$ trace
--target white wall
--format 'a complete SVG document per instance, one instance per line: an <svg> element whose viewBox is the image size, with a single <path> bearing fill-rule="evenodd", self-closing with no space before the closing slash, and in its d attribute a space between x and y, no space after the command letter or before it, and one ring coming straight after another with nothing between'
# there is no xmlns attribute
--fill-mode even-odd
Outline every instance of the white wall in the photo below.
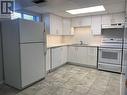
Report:
<svg viewBox="0 0 127 95"><path fill-rule="evenodd" d="M74 35L75 36L64 36L62 42L65 43L80 43L80 41L83 41L84 43L87 42L89 44L100 44L101 40L102 37L100 36L93 36L91 32L91 27L78 27L80 28L75 28Z"/></svg>

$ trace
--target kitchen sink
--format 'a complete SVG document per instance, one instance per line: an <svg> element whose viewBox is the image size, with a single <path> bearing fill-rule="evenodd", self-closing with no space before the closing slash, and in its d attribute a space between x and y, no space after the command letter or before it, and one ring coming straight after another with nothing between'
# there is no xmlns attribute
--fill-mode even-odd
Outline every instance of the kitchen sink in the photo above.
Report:
<svg viewBox="0 0 127 95"><path fill-rule="evenodd" d="M73 46L81 47L86 46L88 46L88 44L73 44Z"/></svg>

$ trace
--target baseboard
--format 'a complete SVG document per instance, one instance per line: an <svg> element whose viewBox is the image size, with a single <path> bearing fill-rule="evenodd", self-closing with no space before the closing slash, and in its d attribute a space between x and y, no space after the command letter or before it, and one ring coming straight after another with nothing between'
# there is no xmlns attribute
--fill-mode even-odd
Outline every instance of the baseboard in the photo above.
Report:
<svg viewBox="0 0 127 95"><path fill-rule="evenodd" d="M67 64L79 66L89 68L97 69L97 67L95 66L82 64L71 62L67 62Z"/></svg>

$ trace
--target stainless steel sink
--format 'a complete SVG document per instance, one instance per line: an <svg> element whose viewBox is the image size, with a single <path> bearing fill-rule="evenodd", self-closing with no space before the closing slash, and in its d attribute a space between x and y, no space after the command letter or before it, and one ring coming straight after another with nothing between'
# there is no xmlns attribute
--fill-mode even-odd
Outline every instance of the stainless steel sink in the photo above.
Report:
<svg viewBox="0 0 127 95"><path fill-rule="evenodd" d="M73 44L73 46L81 47L86 46L88 46L88 44Z"/></svg>

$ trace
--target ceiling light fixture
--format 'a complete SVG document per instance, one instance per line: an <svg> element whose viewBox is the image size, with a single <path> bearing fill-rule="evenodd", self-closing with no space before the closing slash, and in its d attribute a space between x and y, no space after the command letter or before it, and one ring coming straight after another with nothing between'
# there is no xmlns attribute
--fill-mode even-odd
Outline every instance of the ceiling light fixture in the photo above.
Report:
<svg viewBox="0 0 127 95"><path fill-rule="evenodd" d="M69 13L72 14L80 14L87 13L98 12L105 11L105 9L103 5L99 5L101 6L96 6L85 8L78 9L70 10L65 11Z"/></svg>

